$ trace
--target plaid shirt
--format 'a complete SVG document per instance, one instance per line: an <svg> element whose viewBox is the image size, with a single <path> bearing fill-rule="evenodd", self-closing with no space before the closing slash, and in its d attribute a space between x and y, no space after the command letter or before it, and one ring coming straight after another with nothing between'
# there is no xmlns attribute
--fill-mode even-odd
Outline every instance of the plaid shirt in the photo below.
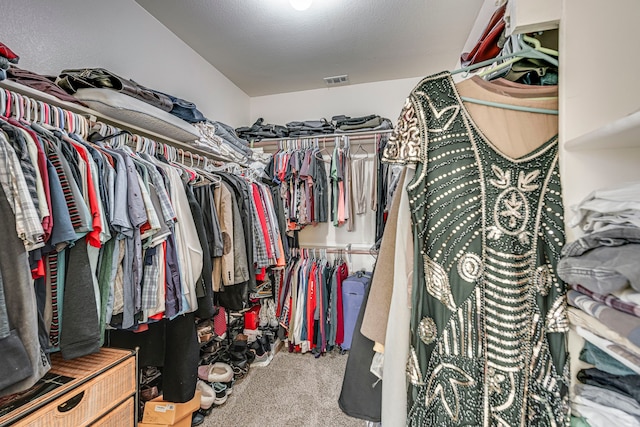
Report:
<svg viewBox="0 0 640 427"><path fill-rule="evenodd" d="M162 213L164 220L167 225L171 225L175 222L176 216L175 211L171 202L168 191L169 187L169 183L165 181L155 165L152 158L146 154L141 154L142 158L147 161L148 167L148 172L151 178L152 183L156 188L160 202Z"/></svg>
<svg viewBox="0 0 640 427"><path fill-rule="evenodd" d="M146 311L154 309L157 305L158 284L160 276L160 257L158 253L158 249L162 250L160 246L156 246L147 248L144 255L144 264L142 286L141 309Z"/></svg>
<svg viewBox="0 0 640 427"><path fill-rule="evenodd" d="M16 218L16 230L18 235L23 241L27 250L32 250L44 246L43 238L44 234L39 215L34 204L18 159L15 152L9 143L4 133L0 132L0 182L14 214Z"/></svg>
<svg viewBox="0 0 640 427"><path fill-rule="evenodd" d="M262 230L258 212L257 209L262 208L257 206L252 197L253 203L250 203L252 210L254 220L252 221L254 233L253 246L254 260L257 268L264 268L270 266L266 245L265 237Z"/></svg>
<svg viewBox="0 0 640 427"><path fill-rule="evenodd" d="M279 227L277 221L277 217L275 213L274 202L270 191L268 191L264 185L258 185L258 188L261 193L267 221L267 226L269 230L269 242L272 248L273 257L272 262L274 266L282 255L280 252L280 246L277 241L281 240Z"/></svg>
<svg viewBox="0 0 640 427"><path fill-rule="evenodd" d="M29 192L30 196L38 214L40 216L38 195L37 188L37 178L38 174L30 156L28 150L27 143L24 136L19 129L6 122L0 122L0 124L7 137L7 141L12 147L20 163L20 167Z"/></svg>
<svg viewBox="0 0 640 427"><path fill-rule="evenodd" d="M611 294L603 295L595 293L580 285L572 285L572 288L577 291L588 296L595 301L602 303L619 311L630 314L636 317L640 317L640 306L637 305L630 302L624 301L617 297Z"/></svg>

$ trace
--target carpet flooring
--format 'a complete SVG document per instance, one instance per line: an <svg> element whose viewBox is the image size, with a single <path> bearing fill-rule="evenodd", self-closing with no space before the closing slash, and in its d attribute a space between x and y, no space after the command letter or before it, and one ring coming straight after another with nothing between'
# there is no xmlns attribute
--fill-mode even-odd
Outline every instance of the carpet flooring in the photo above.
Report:
<svg viewBox="0 0 640 427"><path fill-rule="evenodd" d="M299 427L363 427L366 422L345 415L338 406L338 400L347 359L347 355L331 353L317 359L309 354L295 354L280 350L267 367L251 367L248 376L236 385L225 404L215 408L205 420L203 427L225 426L274 427Z"/></svg>

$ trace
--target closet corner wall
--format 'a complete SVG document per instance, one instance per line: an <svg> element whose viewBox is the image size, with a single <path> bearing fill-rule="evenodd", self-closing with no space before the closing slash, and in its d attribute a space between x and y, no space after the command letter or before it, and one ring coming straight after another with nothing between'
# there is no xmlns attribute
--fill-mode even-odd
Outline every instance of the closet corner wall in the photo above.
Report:
<svg viewBox="0 0 640 427"><path fill-rule="evenodd" d="M640 3L635 0L622 0L606 3L595 0L564 0L560 25L560 95L559 99L560 163L565 211L565 227L568 241L574 240L579 232L570 228L568 224L573 215L571 208L596 189L640 178L640 86L637 82L637 74L640 67L640 58L635 47L637 18L640 14ZM575 383L577 371L586 366L577 358L584 342L572 328L569 334L569 350L571 354L572 383Z"/></svg>
<svg viewBox="0 0 640 427"><path fill-rule="evenodd" d="M634 0L621 0L611 3L605 3L594 0L564 0L560 31L560 142L561 146L560 161L566 216L566 222L571 218L570 208L595 189L621 182L640 179L640 116L637 112L640 108L640 85L636 84L640 60L635 46L637 18L640 14L640 3ZM567 236L570 241L575 231L567 228ZM624 118L635 113L634 117Z"/></svg>

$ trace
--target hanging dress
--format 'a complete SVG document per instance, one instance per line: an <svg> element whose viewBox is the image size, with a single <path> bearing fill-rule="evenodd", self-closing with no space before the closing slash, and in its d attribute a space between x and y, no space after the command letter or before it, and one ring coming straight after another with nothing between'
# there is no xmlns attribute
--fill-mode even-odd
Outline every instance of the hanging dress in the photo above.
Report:
<svg viewBox="0 0 640 427"><path fill-rule="evenodd" d="M412 219L415 255L412 298L411 341L407 371L410 381L408 426L560 426L566 424L568 413L568 361L564 338L568 327L565 311L565 285L556 277L555 269L564 238L563 213L558 165L557 136L529 154L516 159L504 155L481 133L466 110L448 72L422 79L407 99L395 131L385 149L384 160L393 163L417 162L416 174L407 188Z"/></svg>

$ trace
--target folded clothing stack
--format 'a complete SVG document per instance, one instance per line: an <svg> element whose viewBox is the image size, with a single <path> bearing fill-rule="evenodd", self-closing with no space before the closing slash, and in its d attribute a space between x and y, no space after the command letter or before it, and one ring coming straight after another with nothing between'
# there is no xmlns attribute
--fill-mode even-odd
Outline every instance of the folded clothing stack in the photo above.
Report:
<svg viewBox="0 0 640 427"><path fill-rule="evenodd" d="M6 70L7 79L32 88L56 97L61 100L85 106L87 105L75 97L69 94L57 85L55 84L56 76L51 76L41 75L28 70L19 68L15 66L12 66Z"/></svg>
<svg viewBox="0 0 640 427"><path fill-rule="evenodd" d="M291 121L284 126L265 123L263 118L257 119L255 123L250 126L241 127L234 129L238 137L251 141L257 141L267 138L282 138L293 137L291 138L341 133L373 131L392 129L393 125L389 119L380 117L381 116L373 114L365 116L352 118L348 116L342 115L333 116L330 122L323 118L319 120Z"/></svg>
<svg viewBox="0 0 640 427"><path fill-rule="evenodd" d="M285 138L289 136L289 130L285 126L269 124L265 124L263 118L259 118L251 127L241 127L234 129L239 138L245 139L249 141L259 141L265 138Z"/></svg>
<svg viewBox="0 0 640 427"><path fill-rule="evenodd" d="M586 234L563 248L562 257L557 266L558 275L572 287L567 296L569 321L587 342L579 358L596 367L578 371L578 380L582 383L576 387L572 403L573 413L579 415L592 426L616 423L621 426L633 426L640 425L640 292L640 183L626 183L618 186L595 191L574 208L576 216L570 225L580 227Z"/></svg>
<svg viewBox="0 0 640 427"><path fill-rule="evenodd" d="M69 94L74 94L80 89L93 88L113 90L137 99L171 114L190 123L196 123L206 120L204 116L196 107L194 103L145 87L132 80L121 77L114 73L102 68L86 68L82 69L70 69L62 70L55 82Z"/></svg>
<svg viewBox="0 0 640 427"><path fill-rule="evenodd" d="M253 159L254 154L252 149L248 146L248 142L238 137L233 128L223 123L208 120L195 124L200 134L200 138L196 143L197 146L201 147L232 161L243 163L250 163L250 159Z"/></svg>
<svg viewBox="0 0 640 427"><path fill-rule="evenodd" d="M335 133L335 127L325 119L320 120L294 121L285 124L289 132L289 137L293 137L310 136Z"/></svg>
<svg viewBox="0 0 640 427"><path fill-rule="evenodd" d="M208 121L214 128L216 134L232 146L239 151L243 153L247 156L250 156L252 152L251 148L249 146L249 142L239 137L236 132L232 127L221 122L213 121Z"/></svg>
<svg viewBox="0 0 640 427"><path fill-rule="evenodd" d="M374 131L392 129L393 125L389 119L380 117L379 115L371 115L353 118L343 115L342 115L332 117L332 122L334 125L336 133L360 132L369 131Z"/></svg>

